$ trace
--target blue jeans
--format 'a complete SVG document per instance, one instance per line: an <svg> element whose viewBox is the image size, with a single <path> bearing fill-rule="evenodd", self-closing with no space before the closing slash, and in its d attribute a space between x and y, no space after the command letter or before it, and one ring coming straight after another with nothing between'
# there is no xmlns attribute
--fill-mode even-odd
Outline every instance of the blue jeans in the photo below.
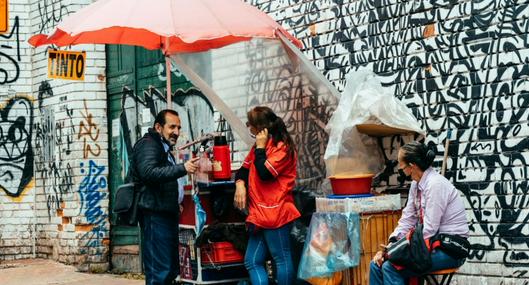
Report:
<svg viewBox="0 0 529 285"><path fill-rule="evenodd" d="M419 275L409 270L398 270L389 262L384 262L381 267L372 261L370 262L370 285L407 285L408 277L417 276ZM433 250L431 254L432 262L432 267L429 272L450 268L456 268L460 266L464 263L465 259L455 259L440 250Z"/></svg>
<svg viewBox="0 0 529 285"><path fill-rule="evenodd" d="M178 242L178 215L173 216L148 212L144 212L140 220L140 224L143 234L143 246L142 250L145 275L146 285L167 285L172 283L179 273Z"/></svg>
<svg viewBox="0 0 529 285"><path fill-rule="evenodd" d="M269 252L272 257L275 264L277 283L279 285L291 285L295 279L291 253L290 236L291 224L287 224L277 229L262 229L256 232L254 232L251 226L250 232L250 236L245 256L245 266L249 272L251 285L268 285L268 275L265 268L265 261Z"/></svg>

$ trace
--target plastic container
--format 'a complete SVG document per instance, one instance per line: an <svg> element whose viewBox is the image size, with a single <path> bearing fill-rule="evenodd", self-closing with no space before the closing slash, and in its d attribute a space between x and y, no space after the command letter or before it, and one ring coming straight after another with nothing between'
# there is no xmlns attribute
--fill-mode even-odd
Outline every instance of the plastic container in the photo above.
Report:
<svg viewBox="0 0 529 285"><path fill-rule="evenodd" d="M371 189L372 180L374 175L372 174L362 174L358 175L337 175L329 177L334 195L344 195L365 194L369 194Z"/></svg>
<svg viewBox="0 0 529 285"><path fill-rule="evenodd" d="M372 197L375 195L368 193L370 194L363 194L345 195L327 195L327 198L332 199L345 199L350 198L348 199L363 198Z"/></svg>
<svg viewBox="0 0 529 285"><path fill-rule="evenodd" d="M214 138L213 155L213 169L212 171L214 180L231 180L231 165L230 150L227 144L226 137L224 136L217 136Z"/></svg>
<svg viewBox="0 0 529 285"><path fill-rule="evenodd" d="M402 208L400 194L392 194L388 195L382 195L367 197L360 197L339 199L318 197L316 199L316 212L348 212L352 211L362 213L368 213L399 210Z"/></svg>
<svg viewBox="0 0 529 285"><path fill-rule="evenodd" d="M243 262L244 258L243 254L236 250L232 243L228 242L215 242L207 244L201 247L201 256L202 264L217 264L236 263Z"/></svg>

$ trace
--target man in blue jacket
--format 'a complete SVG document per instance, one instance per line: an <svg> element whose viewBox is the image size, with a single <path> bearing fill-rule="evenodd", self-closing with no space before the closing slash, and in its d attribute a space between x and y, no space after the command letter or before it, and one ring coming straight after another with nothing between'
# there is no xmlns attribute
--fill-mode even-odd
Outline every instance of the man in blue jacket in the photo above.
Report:
<svg viewBox="0 0 529 285"><path fill-rule="evenodd" d="M177 111L167 109L162 111L156 116L154 126L134 145L132 160L134 181L141 185L142 194L138 204L141 212L140 225L143 235L143 246L142 250L145 275L146 279L146 285L167 285L172 283L179 273L178 246L178 228L180 208L184 193L179 193L179 189L177 179L189 173L193 173L198 169L197 162L198 158L191 159L184 163L177 164L175 159L171 152L172 147L176 144L181 127L181 123Z"/></svg>

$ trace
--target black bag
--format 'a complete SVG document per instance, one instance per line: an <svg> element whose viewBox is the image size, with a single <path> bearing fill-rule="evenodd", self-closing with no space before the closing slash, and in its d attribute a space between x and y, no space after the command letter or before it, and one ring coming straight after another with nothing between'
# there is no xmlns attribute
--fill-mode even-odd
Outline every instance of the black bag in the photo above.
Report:
<svg viewBox="0 0 529 285"><path fill-rule="evenodd" d="M140 198L141 192L137 184L133 183L127 183L118 187L116 193L114 202L113 211L116 215L116 225L131 226L137 226L138 222L138 202Z"/></svg>
<svg viewBox="0 0 529 285"><path fill-rule="evenodd" d="M386 248L386 258L393 263L399 265L403 264L409 261L411 253L410 254L409 245L410 243L407 237L407 236L395 242L391 243L391 245L390 246Z"/></svg>
<svg viewBox="0 0 529 285"><path fill-rule="evenodd" d="M462 237L457 235L445 234L437 234L433 239L440 242L439 248L452 257L456 259L461 259L469 257L470 248L470 244L467 238Z"/></svg>
<svg viewBox="0 0 529 285"><path fill-rule="evenodd" d="M422 274L428 272L432 265L431 256L423 237L423 224L418 224L416 228L408 233L405 237L394 243L387 249L387 257L389 261L396 265L402 266L418 274Z"/></svg>

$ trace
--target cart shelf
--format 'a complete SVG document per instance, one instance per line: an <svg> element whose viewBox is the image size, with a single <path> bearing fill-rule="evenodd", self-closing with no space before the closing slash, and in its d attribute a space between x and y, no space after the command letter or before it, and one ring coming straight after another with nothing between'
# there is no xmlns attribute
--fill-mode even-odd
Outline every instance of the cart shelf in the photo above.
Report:
<svg viewBox="0 0 529 285"><path fill-rule="evenodd" d="M359 124L357 125L356 125L358 132L366 134L370 136L377 137L382 137L394 135L403 135L416 133L413 131L403 129L390 127L386 125L372 124Z"/></svg>

